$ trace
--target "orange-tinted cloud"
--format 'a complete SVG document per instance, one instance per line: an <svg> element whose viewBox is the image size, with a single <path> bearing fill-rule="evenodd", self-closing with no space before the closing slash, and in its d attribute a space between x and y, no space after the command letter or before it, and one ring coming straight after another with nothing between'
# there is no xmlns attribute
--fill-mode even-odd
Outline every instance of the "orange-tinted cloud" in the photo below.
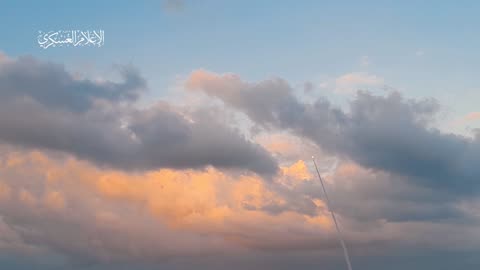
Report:
<svg viewBox="0 0 480 270"><path fill-rule="evenodd" d="M289 198L271 188L266 180L254 174L233 175L210 167L204 170L176 170L166 169L141 173L129 173L113 170L100 169L88 163L69 157L52 158L42 152L9 152L0 161L1 170L0 179L5 179L0 186L0 207L8 215L25 215L32 219L29 224L41 233L41 238L50 237L41 241L52 242L52 246L60 246L64 249L72 249L80 253L87 252L80 246L66 248L69 244L64 235L50 236L51 227L58 226L58 232L69 232L62 226L76 226L82 224L84 232L78 232L80 240L87 231L99 231L109 228L109 234L124 233L139 230L151 232L143 228L152 222L162 231L168 232L173 235L183 235L189 239L185 244L177 247L175 253L182 254L195 246L190 242L199 237L206 242L206 252L222 245L232 248L250 248L283 249L313 245L315 241L323 238L332 228L328 217L320 206L317 215L307 215L288 208ZM303 160L289 166L282 168L278 181L302 181L310 176ZM99 241L114 251L119 243L115 236L103 236ZM141 241L134 244L142 247L150 244L132 234L127 241ZM115 255L102 255L102 259L111 258ZM284 210L273 212L266 210L272 208ZM46 224L53 222L47 228L37 223ZM166 252L158 249L158 255ZM122 226L123 220L129 220Z"/></svg>
<svg viewBox="0 0 480 270"><path fill-rule="evenodd" d="M0 210L2 214L0 221L0 231L8 236L0 237L0 251L13 250L20 253L53 251L81 261L119 262L140 260L145 263L180 256L185 256L264 250L327 250L338 245L332 223L316 181L312 180L312 176L306 162L299 160L281 168L280 173L275 179L266 180L254 174L229 173L212 168L201 170L171 170L167 169L138 173L128 173L115 170L103 169L67 156L48 155L41 152L0 152ZM418 237L437 245L442 237L432 237L450 231L447 225L440 225L429 236L424 235L431 228L428 223L395 223L382 218L376 219L386 203L388 212L392 209L389 205L399 203L382 200L383 192L409 188L384 180L384 173L367 170L352 163L341 163L334 171L326 175L328 189L333 192L339 210L338 215L348 244L369 246L387 241L401 241L405 243L414 243ZM316 211L307 213L296 206L302 199L312 203ZM351 219L357 214L375 217L362 222ZM361 198L361 202L355 205L349 197ZM400 201L402 207L410 207L411 203Z"/></svg>
<svg viewBox="0 0 480 270"><path fill-rule="evenodd" d="M468 114L463 118L467 121L473 121L480 120L480 112L472 112Z"/></svg>

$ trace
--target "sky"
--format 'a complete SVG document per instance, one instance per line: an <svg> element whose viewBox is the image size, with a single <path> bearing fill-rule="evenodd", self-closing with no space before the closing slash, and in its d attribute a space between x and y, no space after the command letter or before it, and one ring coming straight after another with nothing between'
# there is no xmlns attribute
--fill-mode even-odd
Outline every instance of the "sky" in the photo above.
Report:
<svg viewBox="0 0 480 270"><path fill-rule="evenodd" d="M480 94L476 71L479 66L478 1L208 1L178 0L152 1L20 1L0 1L0 218L0 264L9 269L67 269L71 270L152 269L317 269L328 270L347 269L333 223L310 157L315 156L351 257L353 269L429 270L478 268L480 247L480 168ZM72 46L41 48L39 38L43 32L72 30L105 32L103 46Z"/></svg>

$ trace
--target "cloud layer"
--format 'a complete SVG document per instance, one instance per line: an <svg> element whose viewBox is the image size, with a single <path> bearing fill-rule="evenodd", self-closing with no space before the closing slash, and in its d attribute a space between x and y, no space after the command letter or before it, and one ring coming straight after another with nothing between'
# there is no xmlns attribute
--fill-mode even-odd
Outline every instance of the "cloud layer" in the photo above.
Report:
<svg viewBox="0 0 480 270"><path fill-rule="evenodd" d="M344 269L341 253L323 198L322 188L311 173L310 156L315 153L353 258L353 263L360 269L379 269L460 268L478 264L480 201L476 198L479 188L480 136L469 137L443 133L434 127L440 105L433 99L413 100L394 92L379 96L359 91L345 108L340 108L321 97L309 103L304 102L286 80L278 78L249 82L234 74L218 74L202 70L193 71L183 83L185 97L202 97L205 102L187 108L171 101L160 100L141 107L138 101L148 88L147 81L133 67L119 68L120 81L83 79L72 75L61 65L24 57L14 59L0 56L0 261L12 269L84 269L221 269L228 264L231 269L318 269L319 265L333 269ZM437 260L418 260L422 258L440 255ZM221 114L232 113L244 122Z"/></svg>
<svg viewBox="0 0 480 270"><path fill-rule="evenodd" d="M146 88L145 80L137 73L128 69L122 71L123 83L108 81L96 82L86 79L75 79L59 65L41 62L29 57L12 60L2 61L0 67L0 141L30 147L60 151L73 154L80 158L101 164L127 170L145 170L165 167L176 168L200 168L210 165L226 168L248 169L264 175L273 175L277 169L276 163L268 153L258 145L250 142L241 134L217 121L205 112L198 112L190 116L183 115L180 109L166 103L161 102L144 109L135 108L132 103L138 98L139 90Z"/></svg>
<svg viewBox="0 0 480 270"><path fill-rule="evenodd" d="M300 136L308 138L330 152L350 159L366 167L386 171L405 176L423 186L461 194L477 194L480 186L480 170L477 165L480 161L480 141L458 135L445 134L430 126L438 109L438 104L433 100L410 100L403 98L397 91L384 96L375 96L367 92L358 92L347 112L337 108L326 100L320 98L309 104L300 102L293 94L293 90L286 81L279 79L266 80L258 83L245 82L235 75L221 75L199 70L192 73L186 84L189 89L202 91L208 95L217 98L243 112L254 122L268 129L287 129Z"/></svg>

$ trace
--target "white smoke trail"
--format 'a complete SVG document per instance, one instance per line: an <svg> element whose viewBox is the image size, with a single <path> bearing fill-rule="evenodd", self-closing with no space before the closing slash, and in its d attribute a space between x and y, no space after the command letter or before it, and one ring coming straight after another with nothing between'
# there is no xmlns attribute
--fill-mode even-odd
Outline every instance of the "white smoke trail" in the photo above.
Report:
<svg viewBox="0 0 480 270"><path fill-rule="evenodd" d="M330 212L336 228L337 234L338 237L342 247L346 263L347 263L348 270L352 270L352 268L347 248L342 235L341 231L337 222L336 217L332 208L331 207L329 199L326 190L325 186L319 172L314 156L312 156L312 159L319 179L324 193L327 207L328 208Z"/></svg>

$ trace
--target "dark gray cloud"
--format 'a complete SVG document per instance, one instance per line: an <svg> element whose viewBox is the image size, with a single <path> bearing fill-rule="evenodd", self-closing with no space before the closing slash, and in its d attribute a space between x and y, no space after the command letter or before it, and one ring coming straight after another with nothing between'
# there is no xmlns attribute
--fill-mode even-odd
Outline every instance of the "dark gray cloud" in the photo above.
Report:
<svg viewBox="0 0 480 270"><path fill-rule="evenodd" d="M99 164L130 170L156 169L161 167L182 168L201 168L209 165L225 168L247 169L265 175L273 175L277 169L276 163L269 153L258 145L250 142L238 132L216 121L214 116L201 113L192 116L190 120L185 117L175 108L165 103L160 103L145 109L135 109L133 103L145 86L145 80L130 68L123 71L124 82L119 83L108 81L99 83L89 80L78 80L74 78L59 65L41 62L29 57L0 62L0 141L23 146L62 151Z"/></svg>
<svg viewBox="0 0 480 270"><path fill-rule="evenodd" d="M363 222L369 227L373 221L383 220L389 222L413 222L432 221L446 223L455 223L468 221L470 215L458 206L455 194L451 194L447 191L440 191L430 188L417 186L403 176L389 173L359 168L347 174L342 173L342 167L347 165L341 165L332 176L332 181L325 183L330 196L334 199L334 208L337 213L355 222L355 227L361 227ZM323 199L323 193L319 181L304 181L291 191L295 194L303 194L313 199Z"/></svg>
<svg viewBox="0 0 480 270"><path fill-rule="evenodd" d="M166 110L164 106L157 106L147 110L139 111L133 115L130 127L139 142L143 142L142 152L149 158L142 163L146 164L150 162L167 164L167 166L182 167L201 167L205 165L205 161L220 167L229 168L247 168L259 173L266 175L275 173L277 169L276 163L267 151L256 144L250 143L234 129L227 128L214 120L215 116L207 111L197 111L190 121L184 119L176 113Z"/></svg>
<svg viewBox="0 0 480 270"><path fill-rule="evenodd" d="M134 68L128 67L118 68L123 81L119 83L110 81L96 82L86 79L76 79L69 73L65 70L64 66L55 63L39 61L32 57L28 56L24 56L14 60L8 60L0 63L0 99L6 101L20 97L30 98L48 107L59 108L71 111L82 112L90 109L95 99L101 99L113 101L135 101L146 87L146 81Z"/></svg>
<svg viewBox="0 0 480 270"><path fill-rule="evenodd" d="M320 99L310 104L302 103L296 98L287 82L281 79L273 79L255 83L244 82L238 76L232 75L221 76L200 71L191 75L187 86L192 89L200 89L208 95L219 98L227 104L244 112L256 123L268 129L286 129L314 141L328 151L353 160L365 167L382 170L405 176L409 180L421 185L458 194L475 194L479 191L480 179L480 142L477 138L473 139L457 135L443 133L429 126L440 106L433 100L409 100L394 92L385 96L375 96L367 92L359 92L350 104L350 111L338 109L326 100Z"/></svg>

